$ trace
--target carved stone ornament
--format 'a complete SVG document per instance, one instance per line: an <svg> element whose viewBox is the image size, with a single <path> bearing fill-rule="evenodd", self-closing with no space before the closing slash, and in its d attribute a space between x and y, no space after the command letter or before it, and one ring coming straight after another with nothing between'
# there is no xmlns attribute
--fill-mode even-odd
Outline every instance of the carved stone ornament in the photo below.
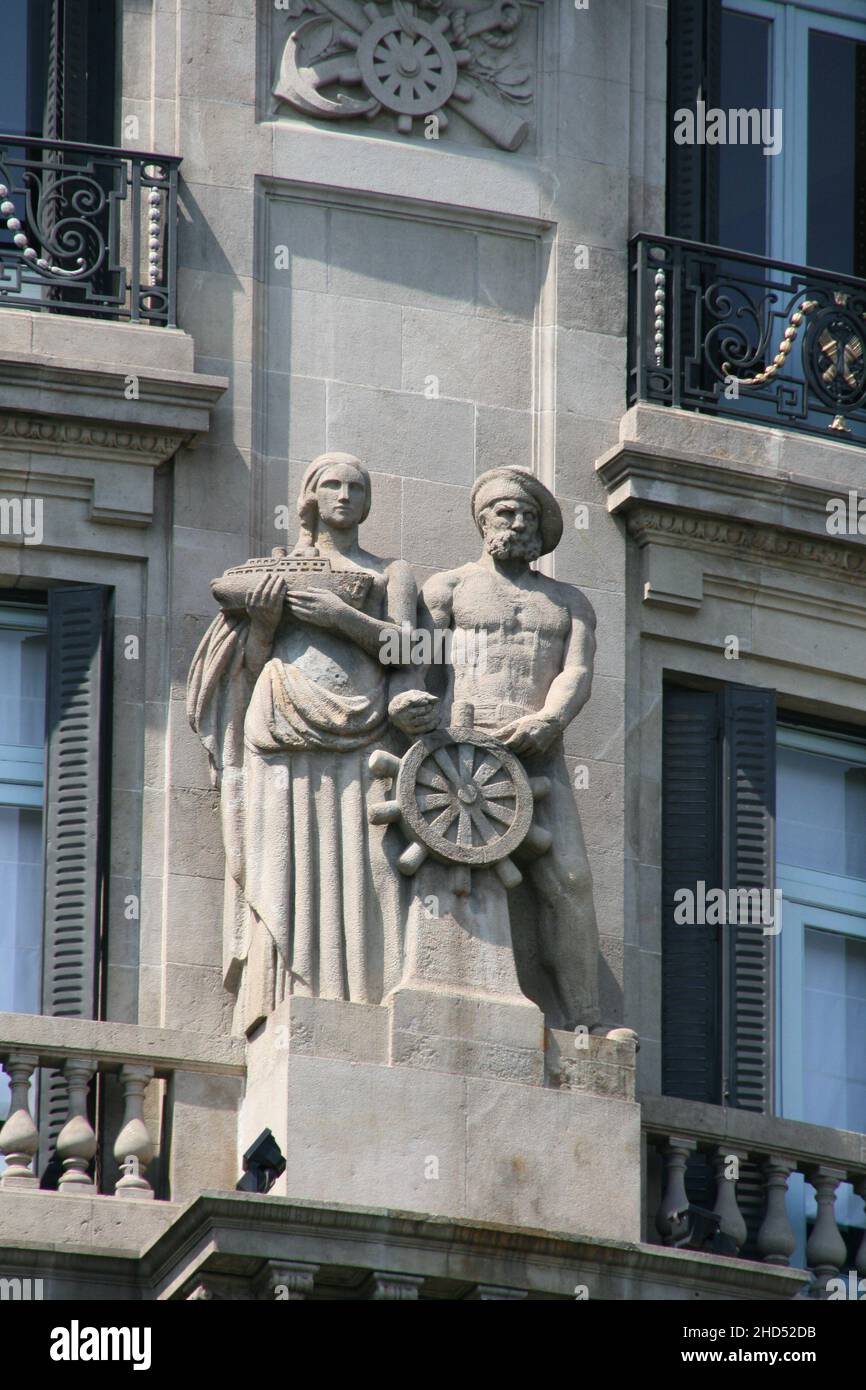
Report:
<svg viewBox="0 0 866 1390"><path fill-rule="evenodd" d="M655 508L641 504L628 513L626 524L629 535L641 545L655 541L674 542L684 547L719 550L741 557L745 552L820 572L829 579L841 574L847 580L866 582L866 548L852 543L846 544L836 538L824 540L774 527L726 517L703 516L670 508Z"/></svg>
<svg viewBox="0 0 866 1390"><path fill-rule="evenodd" d="M376 781L368 766L370 753L394 738L387 719L389 668L380 662L381 638L416 620L416 585L407 563L374 555L360 545L357 531L371 509L371 483L365 467L350 454L329 453L313 461L304 476L298 501L299 539L291 554L283 548L228 569L211 586L220 608L193 661L188 692L190 719L208 754L214 786L218 787L227 869L227 906L224 916L224 963L227 988L236 995L236 1029L250 1032L284 998L294 993L375 1005L400 976L408 884L391 863L385 828L370 827L366 807Z"/></svg>
<svg viewBox="0 0 866 1390"><path fill-rule="evenodd" d="M362 571L354 572L334 571L327 557L290 555L285 547L275 547L270 557L253 558L240 565L231 568L212 584L212 592L225 612L242 613L246 610L246 600L255 582L265 576L279 575L284 581L287 591L297 592L306 588L326 589L337 594L354 609L361 609L368 594L373 576Z"/></svg>
<svg viewBox="0 0 866 1390"><path fill-rule="evenodd" d="M529 779L518 760L497 739L482 736L463 725L424 736L413 744L401 760L382 750L372 756L370 766L375 775L396 778L394 798L371 807L372 823L397 823L410 843L399 859L400 871L412 876L430 854L441 863L452 864L451 889L459 895L470 893L472 867L493 867L504 886L515 887L523 877L509 855L522 845L542 854L550 848L551 833L532 824L534 799L544 796L551 786L545 777ZM457 822L453 840L448 836Z"/></svg>
<svg viewBox="0 0 866 1390"><path fill-rule="evenodd" d="M251 1035L278 1004L295 994L369 1005L411 1003L419 991L458 1000L485 997L518 1009L535 1008L556 1026L598 1025L598 940L589 863L563 747L563 734L590 697L596 616L581 591L531 568L562 539L563 515L554 495L528 469L488 469L474 483L469 502L483 547L479 559L427 578L420 603L409 564L367 552L357 535L373 501L369 473L356 457L333 451L312 461L300 485L298 544L229 569L211 585L220 609L193 659L188 686L189 719L207 751L220 808L227 867L224 924L224 981L236 999L234 1029ZM392 642L419 624L429 636L452 634L451 655L439 666L381 659ZM525 899L512 937L509 895L524 879Z"/></svg>
<svg viewBox="0 0 866 1390"><path fill-rule="evenodd" d="M515 150L524 142L530 126L513 107L532 101L531 69L511 55L524 15L517 0L494 0L480 8L442 0L393 0L392 4L359 3L355 0L291 0L289 12L293 22L283 53L274 95L305 115L324 120L373 119L382 111L392 114L400 134L412 135L416 118L428 129L434 117L436 135L448 125L447 107L458 110L462 118L503 150Z"/></svg>

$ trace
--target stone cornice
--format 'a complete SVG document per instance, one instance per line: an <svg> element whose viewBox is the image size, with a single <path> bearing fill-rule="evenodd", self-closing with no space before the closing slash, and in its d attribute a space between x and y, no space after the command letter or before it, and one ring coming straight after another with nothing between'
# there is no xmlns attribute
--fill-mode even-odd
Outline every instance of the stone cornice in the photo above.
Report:
<svg viewBox="0 0 866 1390"><path fill-rule="evenodd" d="M148 526L153 517L155 470L208 431L212 410L228 386L227 379L188 371L185 358L173 370L137 365L147 348L153 358L160 345L152 335L126 333L115 346L122 355L117 366L40 354L0 352L0 479L5 495L25 494L62 500L83 497L89 501L89 519L102 524ZM94 324L96 349L107 349Z"/></svg>
<svg viewBox="0 0 866 1390"><path fill-rule="evenodd" d="M621 423L621 441L598 460L595 468L608 493L608 510L623 517L628 534L641 551L643 601L669 608L695 611L702 604L705 578L734 580L737 564L771 566L774 570L857 586L858 604L866 581L866 537L857 533L838 535L827 532L828 501L839 498L847 505L850 491L866 497L866 450L819 439L812 441L789 432L729 422L692 412L637 405L628 412ZM724 563L707 566L710 555Z"/></svg>
<svg viewBox="0 0 866 1390"><path fill-rule="evenodd" d="M334 1270L333 1292L351 1297L358 1292L346 1273L386 1269L395 1276L428 1279L441 1297L464 1298L474 1283L533 1290L536 1297L573 1301L576 1279L617 1299L633 1297L635 1287L678 1289L688 1297L790 1299L804 1286L804 1271L676 1248L516 1229L477 1222L299 1201L267 1195L206 1191L181 1208L172 1202L125 1201L114 1196L69 1199L52 1194L9 1191L2 1193L4 1227L0 1240L6 1272L34 1278L43 1274L82 1286L111 1284L116 1298L183 1299L198 1281L226 1281L242 1299L262 1298L260 1276L268 1264L290 1266L306 1259L321 1267L323 1283Z"/></svg>
<svg viewBox="0 0 866 1390"><path fill-rule="evenodd" d="M824 536L823 541L776 526L763 525L683 511L673 508L637 503L628 510L625 523L628 533L640 546L655 542L730 553L753 561L764 559L820 571L825 577L838 578L866 584L866 546Z"/></svg>
<svg viewBox="0 0 866 1390"><path fill-rule="evenodd" d="M659 1246L502 1227L486 1223L281 1198L205 1191L186 1206L168 1230L156 1237L142 1258L142 1276L152 1282L157 1299L182 1296L189 1284L210 1269L231 1268L233 1261L256 1254L274 1260L313 1258L324 1265L380 1268L383 1248L393 1273L423 1271L429 1279L498 1284L505 1268L513 1272L508 1281L555 1296L573 1296L574 1269L607 1282L619 1295L635 1281L677 1285L720 1297L747 1286L752 1297L790 1298L802 1284L802 1272Z"/></svg>
<svg viewBox="0 0 866 1390"><path fill-rule="evenodd" d="M629 440L610 449L596 464L596 470L608 491L608 511L622 513L639 503L653 503L666 507L798 532L834 544L826 529L828 499L847 495L847 486L819 477L791 472L767 474L727 460L669 449L662 453L657 446ZM861 542L852 537L851 543L866 548L866 536ZM866 490L866 457L864 453L863 485Z"/></svg>
<svg viewBox="0 0 866 1390"><path fill-rule="evenodd" d="M190 433L163 432L143 427L120 428L114 425L33 415L0 413L0 450L9 447L9 443L26 446L27 450L49 454L73 451L97 458L146 463L157 466L173 456L179 447L190 439Z"/></svg>
<svg viewBox="0 0 866 1390"><path fill-rule="evenodd" d="M60 422L68 432L69 422L80 422L87 430L75 443L82 448L119 448L159 463L182 442L208 430L210 413L229 384L225 378L179 370L173 371L138 366L132 357L114 367L30 354L0 353L0 414L19 420L29 417L38 427L30 427L29 442L38 442L43 422ZM98 432L114 426L115 434L100 437ZM126 437L140 442L127 444Z"/></svg>

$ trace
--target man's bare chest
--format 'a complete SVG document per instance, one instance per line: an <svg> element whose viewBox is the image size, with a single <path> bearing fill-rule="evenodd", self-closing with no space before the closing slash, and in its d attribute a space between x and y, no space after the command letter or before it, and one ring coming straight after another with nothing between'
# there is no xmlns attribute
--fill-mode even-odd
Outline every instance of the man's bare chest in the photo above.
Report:
<svg viewBox="0 0 866 1390"><path fill-rule="evenodd" d="M455 627L467 630L482 630L491 635L498 634L511 639L561 640L569 630L570 616L566 607L538 588L507 583L497 576L473 575L458 584L453 596L453 612Z"/></svg>

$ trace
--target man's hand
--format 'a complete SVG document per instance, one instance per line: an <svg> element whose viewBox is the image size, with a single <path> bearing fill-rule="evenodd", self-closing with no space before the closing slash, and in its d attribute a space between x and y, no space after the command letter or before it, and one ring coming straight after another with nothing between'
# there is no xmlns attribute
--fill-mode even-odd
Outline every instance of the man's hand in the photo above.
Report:
<svg viewBox="0 0 866 1390"><path fill-rule="evenodd" d="M248 596L246 607L253 627L260 636L270 640L273 636L282 615L286 589L284 578L278 575L265 575L256 585Z"/></svg>
<svg viewBox="0 0 866 1390"><path fill-rule="evenodd" d="M546 752L560 733L560 727L557 721L533 714L524 716L508 723L494 733L494 737L503 743L513 753L526 756Z"/></svg>
<svg viewBox="0 0 866 1390"><path fill-rule="evenodd" d="M418 690L402 692L390 701L388 712L391 722L402 732L408 736L415 737L431 732L439 725L439 699L430 693Z"/></svg>
<svg viewBox="0 0 866 1390"><path fill-rule="evenodd" d="M310 624L328 630L338 630L342 625L341 620L347 611L352 612L351 605L347 604L339 595L330 590L316 587L289 591L286 601L292 616L301 622Z"/></svg>

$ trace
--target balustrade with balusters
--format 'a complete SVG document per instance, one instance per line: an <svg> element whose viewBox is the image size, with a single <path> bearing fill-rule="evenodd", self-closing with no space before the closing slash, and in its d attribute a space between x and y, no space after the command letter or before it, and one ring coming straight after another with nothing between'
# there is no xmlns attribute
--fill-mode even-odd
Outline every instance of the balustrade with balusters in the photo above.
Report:
<svg viewBox="0 0 866 1390"><path fill-rule="evenodd" d="M835 1207L838 1188L846 1181L866 1204L866 1136L819 1127L790 1120L663 1097L642 1099L643 1127L649 1159L657 1152L662 1168L657 1211L648 1190L645 1237L673 1247L689 1242L690 1202L687 1167L693 1155L703 1154L716 1178L713 1212L731 1253L779 1266L790 1266L798 1242L787 1204L791 1175L799 1172L814 1190L817 1212L806 1242L806 1262L817 1294L850 1266L848 1247L837 1220ZM858 1276L866 1276L866 1230L852 1261ZM737 1178L745 1165L750 1165L749 1203L740 1201ZM746 1212L752 1217L752 1240L747 1229Z"/></svg>

